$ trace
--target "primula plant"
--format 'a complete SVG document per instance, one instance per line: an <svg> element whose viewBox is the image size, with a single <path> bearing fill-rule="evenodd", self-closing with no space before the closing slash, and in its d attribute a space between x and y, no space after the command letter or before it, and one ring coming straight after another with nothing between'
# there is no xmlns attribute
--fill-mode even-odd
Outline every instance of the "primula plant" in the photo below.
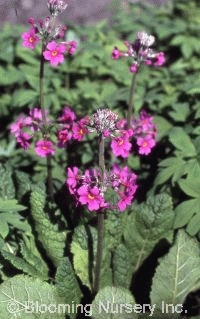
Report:
<svg viewBox="0 0 200 319"><path fill-rule="evenodd" d="M1 67L0 84L2 88L1 128L0 203L0 315L2 319L13 318L44 318L80 319L88 317L102 319L121 318L125 319L166 318L200 318L198 299L200 289L199 200L198 186L199 180L199 134L198 87L189 86L194 82L193 73L198 70L197 57L200 51L194 35L197 29L192 17L188 16L188 6L181 0L164 11L139 4L130 5L128 12L124 9L114 15L111 28L102 21L94 27L57 25L57 16L68 13L66 0L48 0L47 5L50 15L41 20L29 17L29 31L20 26L14 36L11 26L5 26L2 30L0 55ZM193 51L188 51L184 45L186 29L192 39ZM193 11L199 10L197 3L192 1ZM179 18L171 20L179 12Z"/></svg>

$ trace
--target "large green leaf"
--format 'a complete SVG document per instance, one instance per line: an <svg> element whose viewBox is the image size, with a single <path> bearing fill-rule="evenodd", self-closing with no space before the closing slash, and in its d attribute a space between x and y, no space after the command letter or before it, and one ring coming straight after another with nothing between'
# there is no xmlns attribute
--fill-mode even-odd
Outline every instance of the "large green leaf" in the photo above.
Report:
<svg viewBox="0 0 200 319"><path fill-rule="evenodd" d="M72 304L74 303L79 304L81 299L82 295L79 285L79 284L72 266L70 260L67 258L63 258L62 262L60 264L57 269L55 280L55 285L57 289L59 294L62 298L64 303L68 304ZM74 313L75 314L71 314L70 318L73 317L73 318L77 315Z"/></svg>
<svg viewBox="0 0 200 319"><path fill-rule="evenodd" d="M138 317L135 306L135 301L128 289L121 288L115 287L105 287L99 291L94 300L92 304L92 313L91 311L92 318L99 319L137 319Z"/></svg>
<svg viewBox="0 0 200 319"><path fill-rule="evenodd" d="M179 150L181 151L182 156L187 157L191 157L196 156L196 150L189 136L182 127L175 127L170 131L169 138L170 142Z"/></svg>
<svg viewBox="0 0 200 319"><path fill-rule="evenodd" d="M15 318L28 319L65 319L64 309L60 298L55 287L39 279L35 279L27 276L19 275L7 280L2 284L0 286L0 309L1 319Z"/></svg>
<svg viewBox="0 0 200 319"><path fill-rule="evenodd" d="M47 254L51 259L56 266L58 266L63 257L64 253L65 244L66 238L66 231L59 232L57 225L52 224L49 218L44 212L45 202L46 198L45 194L41 191L34 190L32 191L30 200L31 204L31 211L35 224L35 228L37 232L39 241L41 242Z"/></svg>
<svg viewBox="0 0 200 319"><path fill-rule="evenodd" d="M160 259L160 263L156 270L153 280L151 294L150 293L151 300L151 304L156 304L158 308L162 309L162 303L176 305L180 304L182 305L186 297L190 292L200 288L200 252L199 243L188 235L182 230L180 230L177 235L175 243L166 255Z"/></svg>
<svg viewBox="0 0 200 319"><path fill-rule="evenodd" d="M176 207L175 212L174 228L179 228L187 224L194 214L198 212L199 211L200 203L200 198L193 198L195 199L190 199L182 202Z"/></svg>
<svg viewBox="0 0 200 319"><path fill-rule="evenodd" d="M168 239L170 234L172 234L172 226L174 215L172 208L172 200L170 196L166 194L155 195L155 197L149 197L146 203L139 205L133 205L131 209L132 211L130 215L128 216L126 225L124 231L124 235L125 245L128 249L130 258L133 266L133 271L137 271L142 263L152 251L157 243L164 238Z"/></svg>
<svg viewBox="0 0 200 319"><path fill-rule="evenodd" d="M94 270L96 265L95 261L97 249L97 232L95 228L91 227L85 227L84 225L80 225L75 229L71 245L71 251L73 254L73 265L77 275L81 280L83 284L89 286L87 287L92 288L93 284L94 274ZM109 250L109 244L110 244L107 237L104 243L102 259L101 271L100 278L101 288L108 285L112 284L111 259L111 253Z"/></svg>

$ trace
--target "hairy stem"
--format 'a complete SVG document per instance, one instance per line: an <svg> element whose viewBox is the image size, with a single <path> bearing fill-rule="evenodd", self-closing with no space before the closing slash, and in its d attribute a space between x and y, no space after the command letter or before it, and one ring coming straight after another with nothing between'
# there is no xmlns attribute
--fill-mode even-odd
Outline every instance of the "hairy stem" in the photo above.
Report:
<svg viewBox="0 0 200 319"><path fill-rule="evenodd" d="M42 48L40 60L39 82L39 95L40 105L42 116L42 121L43 125L42 129L43 137L44 139L48 139L49 135L47 121L45 109L44 96L44 59L43 54L45 47L44 42L42 45ZM51 155L48 155L46 161L47 159L46 167L47 165L47 191L50 201L53 202L53 187L52 170L51 159Z"/></svg>
<svg viewBox="0 0 200 319"><path fill-rule="evenodd" d="M99 291L100 285L100 278L102 259L103 252L104 238L104 211L103 213L102 211L98 213L98 224L97 229L98 233L97 240L97 246L96 265L95 269L94 288L94 294L95 294ZM100 178L100 182L102 187L103 187L104 181L105 163L104 146L104 140L103 136L100 137L99 148L99 158Z"/></svg>

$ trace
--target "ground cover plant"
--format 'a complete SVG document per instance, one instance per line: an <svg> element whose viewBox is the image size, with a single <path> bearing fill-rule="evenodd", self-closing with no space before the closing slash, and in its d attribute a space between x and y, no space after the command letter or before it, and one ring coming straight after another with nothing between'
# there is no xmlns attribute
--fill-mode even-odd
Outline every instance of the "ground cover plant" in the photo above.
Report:
<svg viewBox="0 0 200 319"><path fill-rule="evenodd" d="M197 0L169 2L165 7L157 8L142 4L130 5L114 13L111 26L105 20L94 26L61 26L57 24L57 16L67 11L67 3L62 0L47 0L47 17L41 20L31 16L26 27L5 25L0 35L0 84L1 88L0 129L1 140L0 151L1 160L0 171L0 312L1 318L106 318L200 318L199 305L200 277L200 233L199 190L200 176L199 153L199 67L200 45L198 40L199 36L200 8Z"/></svg>

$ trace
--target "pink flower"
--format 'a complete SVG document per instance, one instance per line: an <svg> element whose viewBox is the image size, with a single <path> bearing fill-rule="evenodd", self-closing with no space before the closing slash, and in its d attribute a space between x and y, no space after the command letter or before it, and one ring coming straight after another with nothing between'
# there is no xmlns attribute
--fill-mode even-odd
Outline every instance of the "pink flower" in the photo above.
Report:
<svg viewBox="0 0 200 319"><path fill-rule="evenodd" d="M111 147L112 151L115 156L122 156L123 158L127 158L129 155L131 148L132 145L131 144L129 141L129 136L128 132L124 131L122 135L117 137L113 139L111 143Z"/></svg>
<svg viewBox="0 0 200 319"><path fill-rule="evenodd" d="M59 116L59 121L63 122L64 123L70 123L70 126L75 119L76 119L76 115L75 114L70 107L66 106L65 106L60 117Z"/></svg>
<svg viewBox="0 0 200 319"><path fill-rule="evenodd" d="M153 139L151 135L148 135L144 137L138 137L137 140L137 144L139 147L139 154L141 154L148 155L151 151L151 150L155 145L155 140Z"/></svg>
<svg viewBox="0 0 200 319"><path fill-rule="evenodd" d="M30 143L29 140L31 139L31 135L30 135L26 132L21 132L16 138L17 143L20 144L21 147L25 150L26 150L30 147Z"/></svg>
<svg viewBox="0 0 200 319"><path fill-rule="evenodd" d="M16 122L11 124L10 128L10 132L15 135L16 138L20 133L21 135L21 131L25 128L31 125L32 121L30 117L24 117L23 115L19 115L17 120Z"/></svg>
<svg viewBox="0 0 200 319"><path fill-rule="evenodd" d="M81 119L78 123L74 124L72 130L73 134L73 138L79 141L82 141L85 135L88 134L88 130L84 125L83 123L82 125Z"/></svg>
<svg viewBox="0 0 200 319"><path fill-rule="evenodd" d="M121 197L117 204L119 209L121 212L125 210L127 206L131 204L133 197L134 196L126 196L122 193L121 195L120 193L120 197Z"/></svg>
<svg viewBox="0 0 200 319"><path fill-rule="evenodd" d="M39 140L36 144L35 151L38 156L43 157L47 157L49 155L54 155L55 153L55 151L53 147L53 143L51 141L47 140Z"/></svg>
<svg viewBox="0 0 200 319"><path fill-rule="evenodd" d="M96 187L90 188L86 186L83 186L79 188L77 194L78 192L79 198L79 202L84 205L87 204L90 211L98 210L101 208L105 207L106 205L103 198L100 194L98 187Z"/></svg>
<svg viewBox="0 0 200 319"><path fill-rule="evenodd" d="M166 59L165 56L164 52L160 52L156 54L154 65L157 66L162 66L165 62Z"/></svg>
<svg viewBox="0 0 200 319"><path fill-rule="evenodd" d="M116 60L120 58L121 54L121 53L116 46L112 52L112 59Z"/></svg>
<svg viewBox="0 0 200 319"><path fill-rule="evenodd" d="M69 190L71 194L75 194L76 192L75 187L76 189L77 184L80 179L80 177L78 173L78 168L76 167L71 168L73 169L69 168L67 170L68 177L66 183L68 186Z"/></svg>
<svg viewBox="0 0 200 319"><path fill-rule="evenodd" d="M70 140L71 140L72 136L72 133L67 130L61 130L57 132L58 146L59 147L65 147L66 143Z"/></svg>
<svg viewBox="0 0 200 319"><path fill-rule="evenodd" d="M54 41L52 41L48 43L46 47L47 50L43 52L43 55L46 60L49 60L51 65L55 66L59 64L64 62L64 56L63 54L65 51L66 50L64 45L62 44L58 44Z"/></svg>
<svg viewBox="0 0 200 319"><path fill-rule="evenodd" d="M138 64L137 63L133 63L130 67L130 72L135 73L137 73L138 69Z"/></svg>
<svg viewBox="0 0 200 319"><path fill-rule="evenodd" d="M34 28L32 28L27 32L22 33L22 41L23 39L22 45L23 47L27 47L31 49L34 49L38 42L39 42L39 38L36 36Z"/></svg>
<svg viewBox="0 0 200 319"><path fill-rule="evenodd" d="M77 48L77 42L75 41L67 41L66 44L66 50L68 54L73 55L75 52Z"/></svg>

